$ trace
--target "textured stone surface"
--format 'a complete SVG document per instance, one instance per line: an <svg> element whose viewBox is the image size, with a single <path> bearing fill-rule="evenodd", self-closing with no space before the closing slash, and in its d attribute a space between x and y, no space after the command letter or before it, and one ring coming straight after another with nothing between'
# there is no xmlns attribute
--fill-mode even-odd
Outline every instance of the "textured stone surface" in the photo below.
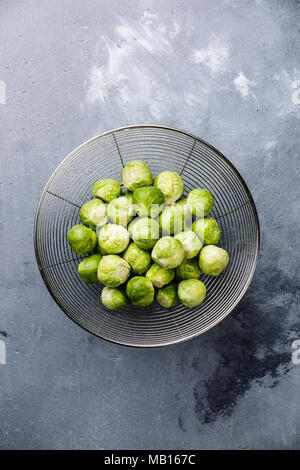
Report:
<svg viewBox="0 0 300 470"><path fill-rule="evenodd" d="M0 207L1 259L0 282L0 340L6 344L6 365L0 364L0 448L93 448L200 449L234 448L291 449L300 446L299 366L292 364L292 342L299 337L300 244L299 239L299 183L300 53L299 30L300 6L297 0L228 0L100 1L58 0L39 2L29 0L0 3L0 41L2 45L0 69L0 142L1 162ZM71 150L92 136L115 127L140 123L156 123L184 129L207 140L229 157L244 177L254 197L260 217L262 236L260 261L251 286L240 304L229 317L208 333L187 343L155 350L136 350L111 344L91 336L74 324L61 312L48 293L37 269L32 244L34 211L43 188L53 170Z"/></svg>

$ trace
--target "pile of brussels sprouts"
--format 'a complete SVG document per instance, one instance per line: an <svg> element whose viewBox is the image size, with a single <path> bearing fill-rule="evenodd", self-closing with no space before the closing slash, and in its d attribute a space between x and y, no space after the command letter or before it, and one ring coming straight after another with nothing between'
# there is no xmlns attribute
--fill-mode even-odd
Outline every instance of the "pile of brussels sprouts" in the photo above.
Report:
<svg viewBox="0 0 300 470"><path fill-rule="evenodd" d="M130 301L133 305L144 307L153 303L157 287L156 299L162 307L169 308L173 307L180 301L187 307L195 307L202 303L206 295L206 286L199 279L201 273L217 277L226 267L229 261L228 253L217 245L220 239L220 231L217 221L211 217L207 217L214 205L213 195L207 189L197 188L192 190L187 197L182 197L184 184L180 175L171 171L163 171L153 179L151 171L147 164L139 159L126 164L122 171L121 178L126 191L122 193L121 185L113 179L103 179L95 182L93 186L94 199L87 202L80 209L81 224L73 226L68 234L68 241L73 251L79 255L94 253L83 260L78 267L78 272L83 281L90 283L100 282L105 286L102 291L101 299L104 306L112 310L120 309Z"/></svg>

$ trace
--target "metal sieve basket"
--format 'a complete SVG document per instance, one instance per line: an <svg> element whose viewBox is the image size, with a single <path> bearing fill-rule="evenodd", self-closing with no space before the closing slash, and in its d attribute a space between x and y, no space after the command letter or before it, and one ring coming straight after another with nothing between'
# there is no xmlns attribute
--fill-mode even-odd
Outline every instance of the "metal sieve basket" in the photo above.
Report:
<svg viewBox="0 0 300 470"><path fill-rule="evenodd" d="M86 142L73 151L56 169L44 189L36 212L34 236L35 253L40 271L48 290L61 308L71 319L94 335L120 344L141 347L163 346L187 340L203 333L218 323L232 311L244 294L253 276L257 262L259 247L259 222L253 199L244 181L235 168L220 152L199 138L182 131L166 127L141 125L121 128L100 135ZM119 181L122 167L134 159L142 159L149 165L154 176L163 171L168 170L180 173L185 185L185 195L198 186L209 189L215 197L215 205L210 215L216 218L221 230L220 246L229 252L230 262L224 273L215 278L201 275L200 279L207 285L207 297L201 306L189 309L180 304L170 310L162 308L156 301L148 308L141 308L130 305L118 311L110 311L103 306L100 299L102 285L98 284L86 285L77 274L77 266L84 257L73 253L67 241L67 234L72 225L79 223L79 210L82 204L93 197L91 189L96 179L111 178Z"/></svg>

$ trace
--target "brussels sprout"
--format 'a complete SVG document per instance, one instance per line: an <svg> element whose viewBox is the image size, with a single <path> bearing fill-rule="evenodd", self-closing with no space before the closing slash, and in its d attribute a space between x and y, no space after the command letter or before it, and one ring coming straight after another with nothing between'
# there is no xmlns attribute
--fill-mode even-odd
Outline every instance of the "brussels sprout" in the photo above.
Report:
<svg viewBox="0 0 300 470"><path fill-rule="evenodd" d="M128 224L127 229L131 238L133 238L133 231L134 225L142 218L137 217L135 218Z"/></svg>
<svg viewBox="0 0 300 470"><path fill-rule="evenodd" d="M184 207L185 210L191 214L192 214L191 210L187 203L187 198L183 196L177 201L176 200L176 205L183 207Z"/></svg>
<svg viewBox="0 0 300 470"><path fill-rule="evenodd" d="M78 272L83 281L87 283L94 283L98 282L97 272L99 263L103 255L99 254L94 254L84 259L78 266Z"/></svg>
<svg viewBox="0 0 300 470"><path fill-rule="evenodd" d="M165 197L166 204L170 205L180 198L184 190L184 185L183 181L181 177L178 173L169 171L165 171L157 175L154 181L154 186L160 189L163 193Z"/></svg>
<svg viewBox="0 0 300 470"><path fill-rule="evenodd" d="M103 288L101 295L101 300L104 306L109 309L112 310L116 310L120 309L126 305L128 300L126 295L123 291L123 290L119 288L115 288L107 286Z"/></svg>
<svg viewBox="0 0 300 470"><path fill-rule="evenodd" d="M140 306L149 306L152 302L154 298L154 289L152 284L150 280L142 276L138 276L131 278L128 282L126 286L126 293L133 305Z"/></svg>
<svg viewBox="0 0 300 470"><path fill-rule="evenodd" d="M106 253L111 254L117 254L123 252L126 248L129 242L129 234L127 230L121 225L113 224L107 224L100 230L98 238L100 246Z"/></svg>
<svg viewBox="0 0 300 470"><path fill-rule="evenodd" d="M93 193L94 197L100 198L107 202L109 202L116 198L120 196L121 192L121 185L116 181L112 179L101 179L103 180L96 181L93 186Z"/></svg>
<svg viewBox="0 0 300 470"><path fill-rule="evenodd" d="M190 207L187 203L187 198L185 197L181 197L176 203L175 205L183 210L185 219L185 229L183 230L186 230L190 228L192 224L192 211Z"/></svg>
<svg viewBox="0 0 300 470"><path fill-rule="evenodd" d="M101 247L99 243L99 239L97 237L97 243L94 251L97 253L101 254L102 255L107 255L108 253Z"/></svg>
<svg viewBox="0 0 300 470"><path fill-rule="evenodd" d="M204 283L198 280L194 279L182 280L178 285L178 296L181 302L187 307L194 307L200 305L203 301L206 295L206 287Z"/></svg>
<svg viewBox="0 0 300 470"><path fill-rule="evenodd" d="M130 272L130 265L124 259L117 255L106 255L102 257L99 263L97 272L98 280L107 286L112 287L117 287L122 284L126 282L129 276Z"/></svg>
<svg viewBox="0 0 300 470"><path fill-rule="evenodd" d="M192 225L192 230L197 234L200 239L204 241L204 244L208 245L213 244L217 244L220 239L220 230L217 221L213 218L202 218L194 221Z"/></svg>
<svg viewBox="0 0 300 470"><path fill-rule="evenodd" d="M107 213L106 204L102 200L98 199L92 199L83 205L80 210L80 219L83 224L94 230L99 226L104 226L107 222Z"/></svg>
<svg viewBox="0 0 300 470"><path fill-rule="evenodd" d="M133 200L133 192L132 192L128 190L127 190L123 193L123 197L124 196L132 203L133 203L132 198Z"/></svg>
<svg viewBox="0 0 300 470"><path fill-rule="evenodd" d="M138 188L133 192L133 203L136 211L139 216L148 216L154 218L161 212L165 202L164 196L160 189L149 186Z"/></svg>
<svg viewBox="0 0 300 470"><path fill-rule="evenodd" d="M89 228L83 225L74 225L70 230L68 234L68 241L73 251L79 255L87 254L93 251L97 243L97 236L95 232Z"/></svg>
<svg viewBox="0 0 300 470"><path fill-rule="evenodd" d="M163 268L156 263L153 263L149 270L147 272L145 276L151 281L154 286L160 288L167 284L169 284L174 278L175 274L173 270L170 270Z"/></svg>
<svg viewBox="0 0 300 470"><path fill-rule="evenodd" d="M153 260L162 267L166 269L171 269L175 268L180 265L183 260L184 256L184 250L182 245L180 241L170 236L165 236L167 237L163 237L157 241L152 251L151 255Z"/></svg>
<svg viewBox="0 0 300 470"><path fill-rule="evenodd" d="M188 228L191 224L192 220L192 216L187 213L182 206L173 205L175 206L169 206L165 207L163 211L160 215L159 220L162 231L165 235L172 235L175 233L180 232Z"/></svg>
<svg viewBox="0 0 300 470"><path fill-rule="evenodd" d="M113 200L108 204L107 210L107 214L109 218L112 222L116 224L127 225L132 219L134 215L134 206L126 196L121 196Z"/></svg>
<svg viewBox="0 0 300 470"><path fill-rule="evenodd" d="M227 251L214 245L207 245L201 250L199 258L199 266L202 272L208 275L213 276L218 276L226 267L229 261L229 256Z"/></svg>
<svg viewBox="0 0 300 470"><path fill-rule="evenodd" d="M157 300L162 307L167 308L171 308L177 305L177 304L179 300L177 292L177 287L176 283L173 282L160 289L159 290L157 294Z"/></svg>
<svg viewBox="0 0 300 470"><path fill-rule="evenodd" d="M214 204L214 199L212 194L208 190L200 188L196 188L190 192L187 198L187 204L191 209L193 214L197 217L202 217L207 216L212 209Z"/></svg>
<svg viewBox="0 0 300 470"><path fill-rule="evenodd" d="M138 218L136 223L132 227L132 236L133 240L138 247L143 249L148 250L152 248L159 238L159 224L155 220L145 217L141 217L143 218Z"/></svg>
<svg viewBox="0 0 300 470"><path fill-rule="evenodd" d="M150 169L146 163L141 160L136 160L127 164L123 169L121 175L122 181L124 185L128 190L133 191L138 187L149 186L152 184L153 180L152 174Z"/></svg>
<svg viewBox="0 0 300 470"><path fill-rule="evenodd" d="M132 242L127 248L124 254L123 253L123 258L129 263L132 269L136 274L141 275L145 273L149 268L151 264L151 258L150 254L146 251L140 248L134 243Z"/></svg>
<svg viewBox="0 0 300 470"><path fill-rule="evenodd" d="M189 230L190 231L183 231L176 234L174 238L178 239L182 244L185 253L185 257L188 259L194 258L199 252L203 245L203 243L195 233Z"/></svg>
<svg viewBox="0 0 300 470"><path fill-rule="evenodd" d="M176 269L176 277L178 281L189 279L199 279L201 272L201 271L198 265L198 260L196 259L184 259L180 265Z"/></svg>

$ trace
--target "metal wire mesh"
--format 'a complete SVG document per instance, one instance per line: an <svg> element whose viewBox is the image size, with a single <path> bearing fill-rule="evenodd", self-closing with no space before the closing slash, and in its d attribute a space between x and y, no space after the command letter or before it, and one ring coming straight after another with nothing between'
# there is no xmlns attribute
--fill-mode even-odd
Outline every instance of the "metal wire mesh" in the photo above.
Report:
<svg viewBox="0 0 300 470"><path fill-rule="evenodd" d="M180 342L201 334L215 325L229 314L244 294L253 276L257 261L259 246L259 223L254 203L246 184L231 163L218 151L200 139L179 130L156 126L132 126L111 131L96 137L83 144L71 153L59 166L49 180L43 192L36 212L34 244L38 265L47 287L58 304L71 319L90 332L98 336L117 343L141 347L158 346ZM76 256L68 245L67 234L72 225L79 223L79 207L92 197L91 189L95 180L108 177L119 180L122 167L134 159L142 159L148 163L154 175L165 170L172 170L181 174L185 185L185 195L194 188L200 186L209 189L215 197L215 206L210 216L217 218L221 231L221 246L227 250L230 256L230 262L225 272L216 278L202 275L200 279L207 285L207 296L203 304L196 308L188 309L181 304L169 310L163 308L156 302L147 308L140 308L130 305L119 311L111 312L100 303L101 284L86 285L77 274L77 266L84 256Z"/></svg>

